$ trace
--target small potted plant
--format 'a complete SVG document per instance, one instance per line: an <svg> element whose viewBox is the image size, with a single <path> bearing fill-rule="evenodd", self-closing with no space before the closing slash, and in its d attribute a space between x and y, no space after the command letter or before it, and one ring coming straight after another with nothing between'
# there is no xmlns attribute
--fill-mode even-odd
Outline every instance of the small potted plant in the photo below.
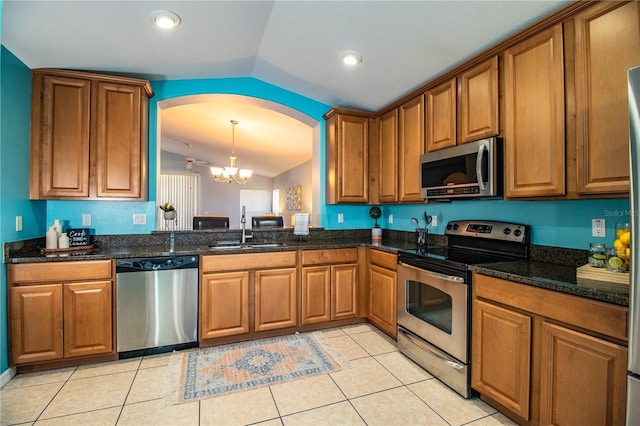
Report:
<svg viewBox="0 0 640 426"><path fill-rule="evenodd" d="M173 204L166 202L165 203L159 206L159 208L163 211L163 215L165 220L172 220L176 218L177 217L177 213Z"/></svg>
<svg viewBox="0 0 640 426"><path fill-rule="evenodd" d="M369 211L369 216L375 220L375 223L372 229L372 243L377 244L381 243L382 239L382 230L379 225L377 221L382 215L381 209L377 206L372 206Z"/></svg>

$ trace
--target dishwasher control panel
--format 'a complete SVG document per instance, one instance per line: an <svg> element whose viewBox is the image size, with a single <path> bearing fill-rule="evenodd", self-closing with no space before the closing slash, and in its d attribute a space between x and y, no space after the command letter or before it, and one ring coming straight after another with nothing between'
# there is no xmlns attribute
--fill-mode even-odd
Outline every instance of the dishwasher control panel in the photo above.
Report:
<svg viewBox="0 0 640 426"><path fill-rule="evenodd" d="M185 256L176 256L166 257L144 258L120 259L116 260L116 273L126 272L166 270L179 269L197 268L199 259L198 256L192 255Z"/></svg>

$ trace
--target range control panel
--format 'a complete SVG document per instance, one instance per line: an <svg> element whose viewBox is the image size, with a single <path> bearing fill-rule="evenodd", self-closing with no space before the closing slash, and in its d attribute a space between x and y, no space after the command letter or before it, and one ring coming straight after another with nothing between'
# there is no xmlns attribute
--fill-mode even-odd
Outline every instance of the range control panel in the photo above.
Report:
<svg viewBox="0 0 640 426"><path fill-rule="evenodd" d="M456 235L460 236L482 238L523 243L528 242L529 234L529 229L528 225L510 223L493 221L469 220L460 220L458 221L449 221L446 227L445 235Z"/></svg>

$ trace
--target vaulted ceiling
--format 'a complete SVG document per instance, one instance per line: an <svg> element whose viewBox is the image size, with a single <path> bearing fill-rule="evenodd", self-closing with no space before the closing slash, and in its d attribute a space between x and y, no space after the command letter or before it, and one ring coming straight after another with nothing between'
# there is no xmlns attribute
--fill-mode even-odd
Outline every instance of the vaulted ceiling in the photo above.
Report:
<svg viewBox="0 0 640 426"><path fill-rule="evenodd" d="M568 0L461 1L214 1L55 1L4 0L2 14L2 44L30 68L50 67L126 74L153 80L238 77L252 77L330 105L376 111L527 26L567 4ZM211 162L227 163L231 136L230 119L239 120L237 139L241 136L242 122L258 121L262 127L258 141L249 136L238 141L238 162L242 157L243 143L268 145L275 140L287 146L311 132L284 113L275 130L273 109L241 99L212 100L177 108L173 118L163 116L163 136L212 151L226 152L222 158L207 158ZM151 23L150 14L157 10L171 10L180 16L182 24L170 31L157 29ZM350 68L338 60L344 50L355 50L364 57L360 65ZM210 128L201 122L184 122L212 116L217 124ZM178 127L165 128L164 123L195 129L184 137ZM286 164L278 168L264 167L264 175L277 175ZM213 116L208 108L215 104L221 106ZM282 159L282 147L271 149ZM241 104L231 116L236 100Z"/></svg>

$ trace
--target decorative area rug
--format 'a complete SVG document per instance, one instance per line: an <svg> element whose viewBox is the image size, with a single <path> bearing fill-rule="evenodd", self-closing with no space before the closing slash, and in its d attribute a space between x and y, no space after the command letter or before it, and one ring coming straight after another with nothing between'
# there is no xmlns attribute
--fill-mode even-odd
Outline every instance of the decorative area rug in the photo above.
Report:
<svg viewBox="0 0 640 426"><path fill-rule="evenodd" d="M187 352L174 353L169 366L170 376L164 399L169 404L184 403L232 392L236 392L298 379L318 374L334 372L349 367L349 363L342 359L335 349L325 342L320 332L297 334L228 345Z"/></svg>

